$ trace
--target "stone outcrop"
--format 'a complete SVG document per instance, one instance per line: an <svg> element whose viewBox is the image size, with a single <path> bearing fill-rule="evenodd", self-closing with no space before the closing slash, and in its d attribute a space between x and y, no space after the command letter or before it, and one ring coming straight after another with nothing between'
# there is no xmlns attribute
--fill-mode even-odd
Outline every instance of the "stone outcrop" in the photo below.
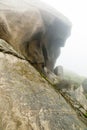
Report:
<svg viewBox="0 0 87 130"><path fill-rule="evenodd" d="M54 70L54 73L58 76L62 78L63 78L63 66L59 65L61 66L56 66Z"/></svg>
<svg viewBox="0 0 87 130"><path fill-rule="evenodd" d="M74 92L74 99L75 97L77 101L79 101L82 106L87 110L87 100L84 94L84 90L81 84Z"/></svg>
<svg viewBox="0 0 87 130"><path fill-rule="evenodd" d="M53 71L54 65L56 61L56 60L60 54L60 48L63 47L66 40L70 35L71 29L71 22L64 16L55 10L50 7L39 1L33 1L29 0L29 2L27 3L22 0L22 3L20 0L20 4L19 6L19 1L15 0L8 2L6 2L10 0L0 0L0 38L6 41L20 54L26 58L26 60L27 60L40 71L43 72L44 67L46 67L50 70ZM16 6L15 4L16 1Z"/></svg>
<svg viewBox="0 0 87 130"><path fill-rule="evenodd" d="M76 113L60 94L59 92L55 91L55 90L52 85L47 82L26 60L16 57L5 51L1 52L0 53L0 130L64 130L84 130L87 128L85 124L78 118ZM4 50L1 47L2 43L0 46L0 51Z"/></svg>
<svg viewBox="0 0 87 130"><path fill-rule="evenodd" d="M52 74L53 69L56 59L59 55L60 51L60 47L64 46L65 41L70 34L71 24L64 16L47 6L40 2L37 5L37 2L32 0L27 1L27 4L22 1L18 0L0 0L0 38L8 42L0 41L0 130L87 130L87 125L86 112L84 116L83 110L80 105L71 98L69 94L62 90L63 87L69 87L68 82L61 81L61 79L53 73ZM43 68L47 74L47 78L41 73L38 72L35 68L44 73ZM20 1L20 5L17 3ZM12 5L13 1L14 5ZM15 5L16 1L16 7Z"/></svg>
<svg viewBox="0 0 87 130"><path fill-rule="evenodd" d="M85 79L82 83L83 90L84 94L87 94L87 79Z"/></svg>

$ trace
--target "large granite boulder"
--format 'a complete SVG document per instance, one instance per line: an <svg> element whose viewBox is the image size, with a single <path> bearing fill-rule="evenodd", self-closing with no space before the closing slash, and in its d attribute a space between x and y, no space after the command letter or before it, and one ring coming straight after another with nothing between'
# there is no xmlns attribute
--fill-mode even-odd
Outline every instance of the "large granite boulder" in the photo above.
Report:
<svg viewBox="0 0 87 130"><path fill-rule="evenodd" d="M7 52L0 52L0 130L84 130L87 128L85 124L78 118L76 113L60 94L59 92L56 92L52 85L47 82L26 60L18 58L14 56Z"/></svg>
<svg viewBox="0 0 87 130"><path fill-rule="evenodd" d="M60 82L52 72L50 74L47 68L53 70L56 59L59 55L60 51L60 47L64 46L65 41L70 34L71 24L66 17L55 11L41 2L33 1L35 0L30 0L26 3L22 0L0 0L0 38L8 42L9 43L1 42L0 45L0 130L86 130L87 128L86 124L87 120L83 120L84 115L80 114L77 118L77 109L73 109L65 100L67 96L64 97L63 92L56 90L58 89L53 78L57 79L57 82ZM48 73L48 78L38 72L33 66L35 66L38 70L43 72L43 67ZM83 116L80 121L80 117ZM59 85L61 84L56 84ZM71 101L73 100L68 100Z"/></svg>
<svg viewBox="0 0 87 130"><path fill-rule="evenodd" d="M20 1L21 0L0 0L0 38L6 41L13 46L14 49L26 58L29 62L35 66L38 70L43 72L43 68L46 67L50 70L53 71L54 65L56 61L56 60L60 54L60 47L63 47L66 40L70 35L71 27L71 22L64 16L62 14L43 3L41 1L31 0L25 2L24 0Z"/></svg>

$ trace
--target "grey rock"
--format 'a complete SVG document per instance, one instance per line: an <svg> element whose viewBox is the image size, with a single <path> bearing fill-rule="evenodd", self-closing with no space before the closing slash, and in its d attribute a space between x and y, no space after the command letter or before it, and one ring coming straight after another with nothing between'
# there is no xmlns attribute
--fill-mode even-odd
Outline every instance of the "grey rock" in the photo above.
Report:
<svg viewBox="0 0 87 130"><path fill-rule="evenodd" d="M62 78L63 78L63 66L59 65L61 66L56 66L54 69L54 73Z"/></svg>
<svg viewBox="0 0 87 130"><path fill-rule="evenodd" d="M52 86L43 78L41 76L26 60L23 60L14 56L0 52L0 130L83 130L87 128L84 123L79 120L76 114L76 113L71 107L58 92L56 92Z"/></svg>
<svg viewBox="0 0 87 130"><path fill-rule="evenodd" d="M84 94L84 90L82 86L82 85L76 89L74 93L75 95L76 100L79 101L79 102L87 111L87 100Z"/></svg>
<svg viewBox="0 0 87 130"><path fill-rule="evenodd" d="M87 128L85 124L77 117L77 113L71 107L57 90L54 89L53 85L56 81L60 82L57 76L49 71L52 71L57 58L60 53L60 47L64 46L65 41L70 34L71 28L71 24L68 19L58 12L40 2L32 0L26 1L29 3L25 3L23 1L12 0L8 3L9 0L0 0L0 38L8 42L9 44L2 42L0 45L0 130L83 130ZM41 71L46 67L47 68L48 76L43 78L40 74L34 67ZM19 6L18 2L20 1L21 3ZM14 5L16 1L16 6ZM11 3L14 2L14 4Z"/></svg>
<svg viewBox="0 0 87 130"><path fill-rule="evenodd" d="M0 38L4 40L10 44L17 52L22 55L35 67L40 71L43 72L43 70L44 66L48 68L49 70L53 71L53 70L56 60L60 54L60 48L64 46L66 39L70 36L71 30L71 22L64 16L60 13L54 9L48 6L40 1L39 2L35 0L36 1L30 0L25 2L25 0L20 1L20 5L19 6L19 1L15 0L10 1L8 0L0 0Z"/></svg>
<svg viewBox="0 0 87 130"><path fill-rule="evenodd" d="M86 95L87 93L87 79L85 79L82 83L83 90Z"/></svg>

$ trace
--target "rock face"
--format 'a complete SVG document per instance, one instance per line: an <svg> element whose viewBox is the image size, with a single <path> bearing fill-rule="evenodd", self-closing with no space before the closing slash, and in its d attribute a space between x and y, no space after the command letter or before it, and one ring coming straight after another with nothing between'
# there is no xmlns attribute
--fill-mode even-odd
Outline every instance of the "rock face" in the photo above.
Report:
<svg viewBox="0 0 87 130"><path fill-rule="evenodd" d="M86 111L87 109L87 100L84 94L84 90L81 84L74 92L71 93L73 93L73 97L83 106Z"/></svg>
<svg viewBox="0 0 87 130"><path fill-rule="evenodd" d="M78 118L75 112L58 92L56 92L54 88L44 79L42 77L26 60L23 60L9 54L4 53L0 52L0 130L84 130L87 128L84 123L81 122Z"/></svg>
<svg viewBox="0 0 87 130"><path fill-rule="evenodd" d="M5 42L0 43L0 130L84 130L87 128L85 124L78 118L76 113L71 107L65 100L59 92L53 87L52 82L55 83L55 81L51 79L56 75L51 72L50 74L47 69L53 70L54 65L57 58L60 52L60 47L63 46L65 41L70 34L70 30L71 26L70 22L63 16L55 11L40 3L36 4L36 1L30 0L28 4L22 3L23 1L18 0L0 0L0 38L8 42L10 44L5 44ZM44 66L45 68L49 74L49 81L46 76L44 79L35 68L30 64L33 64L38 70L43 71ZM19 5L18 1L20 1L21 5ZM14 5L16 1L16 6Z"/></svg>
<svg viewBox="0 0 87 130"><path fill-rule="evenodd" d="M56 66L54 70L54 73L58 76L62 78L63 78L63 66Z"/></svg>
<svg viewBox="0 0 87 130"><path fill-rule="evenodd" d="M60 54L60 47L63 47L66 40L70 35L71 28L71 24L67 18L58 12L51 8L45 5L41 2L36 3L36 1L33 1L29 0L29 2L27 3L22 0L22 1L13 0L9 2L6 2L10 0L0 0L0 38L6 41L13 46L14 49L21 54L31 63L39 70L43 72L43 70L44 66L45 66L52 71L53 71L54 65L56 61L56 60ZM19 7L19 2L20 1L20 5ZM16 1L16 6L15 4Z"/></svg>
<svg viewBox="0 0 87 130"><path fill-rule="evenodd" d="M87 79L86 79L82 82L82 86L83 88L84 94L87 94Z"/></svg>

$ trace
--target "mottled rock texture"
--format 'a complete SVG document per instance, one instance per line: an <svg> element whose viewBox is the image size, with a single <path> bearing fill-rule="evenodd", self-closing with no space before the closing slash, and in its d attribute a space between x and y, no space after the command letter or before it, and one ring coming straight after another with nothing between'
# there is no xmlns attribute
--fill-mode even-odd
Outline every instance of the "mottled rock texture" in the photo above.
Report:
<svg viewBox="0 0 87 130"><path fill-rule="evenodd" d="M86 128L85 124L80 121L77 116L75 112L58 92L56 92L54 88L44 79L42 77L26 60L23 60L9 54L5 54L1 52L0 53L0 130L82 130L86 129Z"/></svg>
<svg viewBox="0 0 87 130"><path fill-rule="evenodd" d="M0 45L0 130L84 130L87 128L85 124L78 118L76 113L71 107L65 100L57 90L55 90L52 84L54 75L49 73L49 80L43 78L40 74L30 63L32 63L38 70L42 71L43 67L45 66L51 70L53 70L54 65L57 58L60 52L60 47L63 46L65 41L70 34L71 24L65 17L42 4L35 4L33 0L28 4L24 4L20 0L11 1L6 3L7 0L0 0L0 38L8 42L9 43L7 46L3 41ZM17 4L17 1L20 1L22 5ZM11 2L13 2L14 4L12 7ZM16 7L15 5L15 1L16 1ZM13 46L14 50L11 48ZM10 43L11 47L9 47Z"/></svg>
<svg viewBox="0 0 87 130"><path fill-rule="evenodd" d="M13 0L9 2L6 1L8 0L0 0L0 38L4 40L13 46L14 49L21 54L31 63L40 71L43 71L44 66L46 66L49 70L53 71L54 65L56 61L56 60L60 54L60 48L64 46L66 39L70 36L71 28L71 24L69 20L64 16L55 10L46 5L39 1L37 4L35 0L35 2L30 0L29 1L28 3L23 3L24 1L22 0L22 3L20 0L20 3L16 0ZM16 5L15 6L15 1L16 1Z"/></svg>
<svg viewBox="0 0 87 130"><path fill-rule="evenodd" d="M87 79L85 79L82 83L83 90L84 94L87 94Z"/></svg>

